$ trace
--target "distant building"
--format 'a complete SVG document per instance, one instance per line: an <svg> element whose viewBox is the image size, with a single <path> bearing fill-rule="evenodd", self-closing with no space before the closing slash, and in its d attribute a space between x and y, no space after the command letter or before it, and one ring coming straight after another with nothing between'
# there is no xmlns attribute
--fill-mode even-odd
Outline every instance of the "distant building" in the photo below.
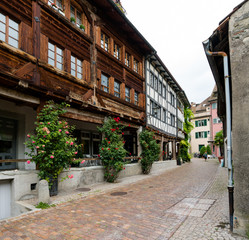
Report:
<svg viewBox="0 0 249 240"><path fill-rule="evenodd" d="M199 104L191 103L191 110L192 110L194 114L194 118L191 120L194 125L194 129L191 132L191 142L190 140L191 146L191 152L192 154L197 153L199 153L201 148L208 145L208 140L210 140L210 123L211 115L210 108L209 97Z"/></svg>
<svg viewBox="0 0 249 240"><path fill-rule="evenodd" d="M194 118L192 121L194 125L194 129L191 132L191 153L199 153L201 148L204 146L210 145L211 150L212 154L216 156L216 157L220 156L220 152L219 147L214 145L214 140L216 133L222 130L222 123L220 119L217 114L217 87L215 86L212 93L209 97L199 104L191 103L191 109L194 114Z"/></svg>

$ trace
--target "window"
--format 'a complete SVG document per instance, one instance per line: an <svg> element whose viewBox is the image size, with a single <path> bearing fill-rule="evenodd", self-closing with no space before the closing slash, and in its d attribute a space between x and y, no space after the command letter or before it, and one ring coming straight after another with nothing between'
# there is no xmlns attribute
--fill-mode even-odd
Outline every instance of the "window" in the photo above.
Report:
<svg viewBox="0 0 249 240"><path fill-rule="evenodd" d="M221 123L221 120L218 118L214 118L213 121L214 124Z"/></svg>
<svg viewBox="0 0 249 240"><path fill-rule="evenodd" d="M120 60L120 57L121 53L120 55L121 50L120 52L120 46L114 42L114 53L113 53L115 58L119 60Z"/></svg>
<svg viewBox="0 0 249 240"><path fill-rule="evenodd" d="M105 91L105 92L109 93L109 77L103 74L101 74L101 90Z"/></svg>
<svg viewBox="0 0 249 240"><path fill-rule="evenodd" d="M204 145L199 145L199 152L203 146L204 148Z"/></svg>
<svg viewBox="0 0 249 240"><path fill-rule="evenodd" d="M152 72L150 72L150 86L153 87L154 87L154 76Z"/></svg>
<svg viewBox="0 0 249 240"><path fill-rule="evenodd" d="M150 102L151 106L150 105L151 109L151 115L155 117L156 118L160 119L161 117L161 107L151 100Z"/></svg>
<svg viewBox="0 0 249 240"><path fill-rule="evenodd" d="M135 92L134 97L135 106L136 104L138 107L139 103L139 94L136 90Z"/></svg>
<svg viewBox="0 0 249 240"><path fill-rule="evenodd" d="M173 93L171 91L170 94L170 104L173 106L175 106L175 97Z"/></svg>
<svg viewBox="0 0 249 240"><path fill-rule="evenodd" d="M217 103L212 103L212 109L217 109Z"/></svg>
<svg viewBox="0 0 249 240"><path fill-rule="evenodd" d="M183 129L183 124L181 120L179 118L178 120L178 128Z"/></svg>
<svg viewBox="0 0 249 240"><path fill-rule="evenodd" d="M172 114L170 114L170 125L174 127L175 127L175 116Z"/></svg>
<svg viewBox="0 0 249 240"><path fill-rule="evenodd" d="M129 102L131 101L130 96L130 88L126 87L125 88L125 99L128 103Z"/></svg>
<svg viewBox="0 0 249 240"><path fill-rule="evenodd" d="M166 122L166 111L167 110L163 109L162 120L164 122Z"/></svg>
<svg viewBox="0 0 249 240"><path fill-rule="evenodd" d="M130 54L126 52L125 55L125 65L128 67L130 67L130 58L131 58Z"/></svg>
<svg viewBox="0 0 249 240"><path fill-rule="evenodd" d="M90 133L86 132L82 132L81 135L81 142L83 150L83 155L90 155Z"/></svg>
<svg viewBox="0 0 249 240"><path fill-rule="evenodd" d="M92 136L92 142L93 146L92 151L93 151L93 155L98 155L99 151L100 141L100 134L96 133L93 133Z"/></svg>
<svg viewBox="0 0 249 240"><path fill-rule="evenodd" d="M82 23L82 12L81 12L75 7L71 5L70 8L70 15L71 19L72 17L74 18L76 22L75 23L79 28Z"/></svg>
<svg viewBox="0 0 249 240"><path fill-rule="evenodd" d="M108 52L109 50L109 37L103 33L101 33L101 46L104 50Z"/></svg>
<svg viewBox="0 0 249 240"><path fill-rule="evenodd" d="M55 45L49 42L48 45L48 64L49 64L61 70L63 70L63 50L58 47Z"/></svg>
<svg viewBox="0 0 249 240"><path fill-rule="evenodd" d="M16 48L18 48L19 34L19 24L8 17L0 13L0 40L1 40Z"/></svg>
<svg viewBox="0 0 249 240"><path fill-rule="evenodd" d="M165 99L166 97L166 87L167 86L163 85L163 89L162 94Z"/></svg>
<svg viewBox="0 0 249 240"><path fill-rule="evenodd" d="M138 73L139 67L138 69L139 63L136 59L134 59L133 64L134 65L133 68L136 73Z"/></svg>
<svg viewBox="0 0 249 240"><path fill-rule="evenodd" d="M55 4L58 8L63 9L63 4L62 0L48 0L48 3L51 7L51 5Z"/></svg>
<svg viewBox="0 0 249 240"><path fill-rule="evenodd" d="M162 94L162 81L159 80L158 90L159 94L163 95Z"/></svg>
<svg viewBox="0 0 249 240"><path fill-rule="evenodd" d="M115 80L114 83L114 96L121 98L120 97L120 83L119 82Z"/></svg>
<svg viewBox="0 0 249 240"><path fill-rule="evenodd" d="M78 79L83 79L83 66L82 68L83 64L82 61L73 56L71 56L71 74L75 77L80 78Z"/></svg>
<svg viewBox="0 0 249 240"><path fill-rule="evenodd" d="M202 119L204 120L199 120L195 121L195 127L207 126L207 119Z"/></svg>
<svg viewBox="0 0 249 240"><path fill-rule="evenodd" d="M156 77L154 77L154 89L157 90L158 88L158 78Z"/></svg>
<svg viewBox="0 0 249 240"><path fill-rule="evenodd" d="M207 138L208 132L206 131L202 131L204 132L196 132L195 135L196 139L201 138Z"/></svg>

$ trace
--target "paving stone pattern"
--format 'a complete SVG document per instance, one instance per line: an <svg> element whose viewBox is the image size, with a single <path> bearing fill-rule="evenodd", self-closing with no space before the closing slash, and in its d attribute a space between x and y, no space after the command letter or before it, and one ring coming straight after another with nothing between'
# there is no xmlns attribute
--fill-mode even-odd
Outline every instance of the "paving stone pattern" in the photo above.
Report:
<svg viewBox="0 0 249 240"><path fill-rule="evenodd" d="M16 218L9 221L0 223L0 239L11 240L61 239L104 240L141 240L190 239L244 239L240 237L231 235L226 224L228 221L228 209L226 189L226 169L219 167L217 161L211 160L205 162L201 159L194 159L191 163L182 165L182 166L155 176L100 194L74 200L56 206L56 207L30 214L20 218ZM117 194L111 195L115 192L124 192L128 193L124 195Z"/></svg>

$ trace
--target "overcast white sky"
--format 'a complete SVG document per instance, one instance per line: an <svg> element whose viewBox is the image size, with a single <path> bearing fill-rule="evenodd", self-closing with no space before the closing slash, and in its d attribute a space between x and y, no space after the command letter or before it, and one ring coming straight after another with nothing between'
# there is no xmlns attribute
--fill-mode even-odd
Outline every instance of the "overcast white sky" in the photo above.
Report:
<svg viewBox="0 0 249 240"><path fill-rule="evenodd" d="M212 93L215 82L209 66L203 49L202 42L207 39L218 26L218 23L230 13L242 0L152 0L121 0L123 6L127 12L127 17L153 47L166 66L185 92L190 102L200 103Z"/></svg>

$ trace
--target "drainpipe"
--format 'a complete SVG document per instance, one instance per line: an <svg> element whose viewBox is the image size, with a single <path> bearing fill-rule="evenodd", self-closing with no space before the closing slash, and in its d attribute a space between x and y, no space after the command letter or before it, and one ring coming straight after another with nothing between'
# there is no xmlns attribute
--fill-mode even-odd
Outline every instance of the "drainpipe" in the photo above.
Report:
<svg viewBox="0 0 249 240"><path fill-rule="evenodd" d="M234 209L233 202L234 204L233 194L234 190L233 179L232 159L232 155L231 134L231 110L230 95L229 76L228 61L228 57L226 53L224 52L213 52L209 51L210 42L209 39L204 43L207 43L205 51L208 56L212 56L214 57L219 56L223 57L224 77L225 87L226 107L226 113L227 143L227 150L228 170L228 186L229 202L230 222L230 230L233 231L233 217Z"/></svg>

